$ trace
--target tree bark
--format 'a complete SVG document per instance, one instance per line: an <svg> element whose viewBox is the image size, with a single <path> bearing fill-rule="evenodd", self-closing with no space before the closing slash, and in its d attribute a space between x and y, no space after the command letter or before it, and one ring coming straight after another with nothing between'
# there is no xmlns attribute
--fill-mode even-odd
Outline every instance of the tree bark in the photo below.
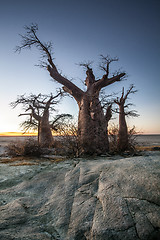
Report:
<svg viewBox="0 0 160 240"><path fill-rule="evenodd" d="M48 148L52 146L53 144L53 138L49 122L49 110L45 111L39 123L39 144L41 147L45 147Z"/></svg>
<svg viewBox="0 0 160 240"><path fill-rule="evenodd" d="M120 104L119 107L119 125L118 140L117 145L119 153L120 152L122 152L128 149L128 130L125 118L124 105L125 104Z"/></svg>
<svg viewBox="0 0 160 240"><path fill-rule="evenodd" d="M98 99L93 99L93 97L88 97L85 93L79 105L79 109L78 128L78 137L80 149L80 155L87 154L102 154L106 153L109 149L108 137L107 132L107 122L104 116L103 111L99 105L97 107L96 103L98 102Z"/></svg>
<svg viewBox="0 0 160 240"><path fill-rule="evenodd" d="M95 154L96 155L106 154L109 150L108 131L107 132L108 122L111 117L111 111L107 111L106 115L105 115L100 102L99 99L99 91L96 91L94 85L90 85L87 92L85 92L81 98L81 101L78 102L79 108L78 129L78 137L79 143L80 155L85 155L83 154L91 155Z"/></svg>

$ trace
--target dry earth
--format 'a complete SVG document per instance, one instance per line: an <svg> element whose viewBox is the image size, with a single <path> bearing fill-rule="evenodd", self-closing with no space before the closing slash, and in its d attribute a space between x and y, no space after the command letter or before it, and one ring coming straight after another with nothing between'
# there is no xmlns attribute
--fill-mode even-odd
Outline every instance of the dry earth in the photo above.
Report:
<svg viewBox="0 0 160 240"><path fill-rule="evenodd" d="M24 165L18 166L19 162L13 162L5 164L0 163L0 240L49 240L53 239L62 240L132 240L141 239L156 240L160 239L160 152L148 152L145 156L141 156L128 158L114 157L108 157L89 159L75 159L56 162L32 160L28 161L29 164L35 163L32 165Z"/></svg>

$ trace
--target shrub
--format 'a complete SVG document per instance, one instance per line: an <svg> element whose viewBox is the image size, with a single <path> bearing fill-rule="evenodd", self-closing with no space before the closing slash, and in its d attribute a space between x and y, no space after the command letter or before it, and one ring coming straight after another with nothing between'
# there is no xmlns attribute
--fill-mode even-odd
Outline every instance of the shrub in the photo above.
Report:
<svg viewBox="0 0 160 240"><path fill-rule="evenodd" d="M78 128L75 122L73 121L68 121L65 125L61 126L60 130L59 128L57 140L55 138L54 142L54 146L56 154L58 154L70 156L79 156L79 152L78 137Z"/></svg>
<svg viewBox="0 0 160 240"><path fill-rule="evenodd" d="M17 142L11 143L6 147L6 151L8 155L13 157L20 156L34 156L38 157L38 156L42 155L43 151L43 150L38 144L38 142L33 139L28 139L22 142Z"/></svg>
<svg viewBox="0 0 160 240"><path fill-rule="evenodd" d="M111 155L112 154L114 154L118 153L123 154L123 152L119 152L118 150L117 143L118 130L118 126L113 124L109 129L108 133L109 133L110 150ZM137 153L136 146L137 145L136 138L137 131L136 130L134 125L131 129L128 129L128 142L129 140L128 148L125 152L129 154L135 154Z"/></svg>
<svg viewBox="0 0 160 240"><path fill-rule="evenodd" d="M117 153L117 140L118 130L118 126L113 124L109 129L108 131L109 137L109 147L110 153Z"/></svg>

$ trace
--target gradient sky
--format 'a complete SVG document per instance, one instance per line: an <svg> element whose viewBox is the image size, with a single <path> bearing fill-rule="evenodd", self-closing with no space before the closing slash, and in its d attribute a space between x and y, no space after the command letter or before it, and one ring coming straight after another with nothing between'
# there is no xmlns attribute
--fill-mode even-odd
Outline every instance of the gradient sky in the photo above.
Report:
<svg viewBox="0 0 160 240"><path fill-rule="evenodd" d="M35 49L30 50L25 50L18 54L14 52L15 47L20 44L20 34L24 33L23 27L32 23L37 23L39 26L39 36L42 41L52 41L54 50L55 63L65 76L72 78L77 85L82 87L81 80L85 79L85 70L75 64L83 61L94 60L93 69L96 77L101 77L103 73L98 68L100 54L115 56L119 56L119 62L113 64L113 71L121 67L127 72L128 76L127 80L112 85L106 88L106 93L116 92L120 91L124 85L126 90L133 83L139 91L131 97L136 109L141 117L126 119L129 126L135 125L138 131L145 133L160 133L160 76L159 72L160 66L160 0L111 0L48 0L42 1L30 0L26 1L12 0L5 0L0 3L0 92L0 132L13 131L20 131L19 124L24 118L18 118L21 108L11 109L9 105L10 102L16 100L17 95L33 93L47 93L54 92L59 85L52 81L47 71L35 66L38 62L39 58L39 52ZM60 111L77 115L78 109L75 101L70 98L66 98L60 107Z"/></svg>

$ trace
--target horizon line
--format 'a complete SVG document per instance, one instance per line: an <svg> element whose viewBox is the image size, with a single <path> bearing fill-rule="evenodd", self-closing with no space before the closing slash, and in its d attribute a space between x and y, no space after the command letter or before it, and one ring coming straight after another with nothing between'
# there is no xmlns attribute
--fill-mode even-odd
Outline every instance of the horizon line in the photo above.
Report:
<svg viewBox="0 0 160 240"><path fill-rule="evenodd" d="M0 136L36 136L39 134L36 132L26 132L28 133L20 132L0 132Z"/></svg>
<svg viewBox="0 0 160 240"><path fill-rule="evenodd" d="M5 137L9 136L7 137L11 136L15 137L14 136L16 137L17 136L37 136L38 134L38 132L26 132L28 133L21 132L17 132L13 131L15 132L0 132L0 136L4 137L7 136ZM138 134L134 134L137 135L160 135L160 133L136 133Z"/></svg>

